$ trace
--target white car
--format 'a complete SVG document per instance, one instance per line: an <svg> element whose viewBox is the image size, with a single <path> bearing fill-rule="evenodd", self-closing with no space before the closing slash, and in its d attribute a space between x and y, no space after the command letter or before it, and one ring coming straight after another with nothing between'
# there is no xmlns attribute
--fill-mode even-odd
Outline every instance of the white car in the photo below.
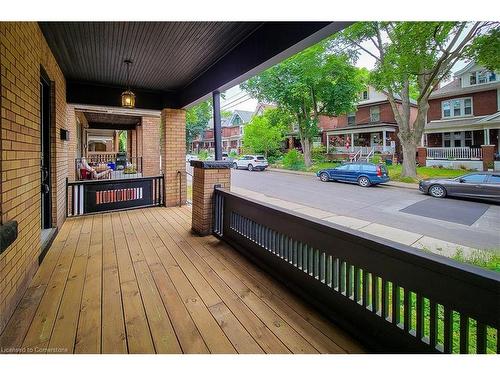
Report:
<svg viewBox="0 0 500 375"><path fill-rule="evenodd" d="M240 158L233 161L233 168L238 169L242 168L250 171L257 170L264 171L268 166L268 162L264 156L260 155L245 155Z"/></svg>
<svg viewBox="0 0 500 375"><path fill-rule="evenodd" d="M186 162L190 162L192 160L197 160L198 158L198 156L197 155L187 154L186 155Z"/></svg>

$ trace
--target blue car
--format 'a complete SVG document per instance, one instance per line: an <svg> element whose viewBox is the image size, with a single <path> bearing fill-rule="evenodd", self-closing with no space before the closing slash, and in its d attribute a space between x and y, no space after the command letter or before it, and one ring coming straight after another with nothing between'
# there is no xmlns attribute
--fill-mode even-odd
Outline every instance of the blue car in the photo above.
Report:
<svg viewBox="0 0 500 375"><path fill-rule="evenodd" d="M334 168L321 170L316 173L322 182L335 181L349 182L356 183L363 187L367 187L371 185L375 185L389 181L389 177L387 169L385 165L379 164L356 162L346 163Z"/></svg>

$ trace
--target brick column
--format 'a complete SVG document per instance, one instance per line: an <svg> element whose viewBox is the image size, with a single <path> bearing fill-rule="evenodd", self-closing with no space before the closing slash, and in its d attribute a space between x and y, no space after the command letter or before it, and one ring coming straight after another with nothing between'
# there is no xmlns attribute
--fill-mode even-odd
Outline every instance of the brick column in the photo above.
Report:
<svg viewBox="0 0 500 375"><path fill-rule="evenodd" d="M421 166L426 166L426 164L427 152L426 147L418 147L417 150L417 163Z"/></svg>
<svg viewBox="0 0 500 375"><path fill-rule="evenodd" d="M213 204L214 186L219 185L223 188L230 189L231 163L223 161L191 161L191 166L194 166L193 183L192 216L192 230L196 233L203 236L208 235L212 233L213 212Z"/></svg>
<svg viewBox="0 0 500 375"><path fill-rule="evenodd" d="M483 170L486 171L488 170L488 164L493 163L494 163L494 152L495 146L493 145L483 145L481 146L482 150Z"/></svg>
<svg viewBox="0 0 500 375"><path fill-rule="evenodd" d="M160 119L159 117L142 117L142 128L143 148L142 152L143 160L143 176L156 176L160 174Z"/></svg>
<svg viewBox="0 0 500 375"><path fill-rule="evenodd" d="M165 193L164 198L166 207L176 206L180 204L185 204L187 195L186 174L186 135L185 110L179 109L163 109L161 112L161 129L160 133L161 143L162 169L165 179Z"/></svg>

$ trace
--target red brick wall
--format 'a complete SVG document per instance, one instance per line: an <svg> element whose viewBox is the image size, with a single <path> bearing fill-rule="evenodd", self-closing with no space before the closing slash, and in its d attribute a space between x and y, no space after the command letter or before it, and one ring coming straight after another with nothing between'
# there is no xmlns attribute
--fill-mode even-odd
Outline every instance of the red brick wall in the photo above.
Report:
<svg viewBox="0 0 500 375"><path fill-rule="evenodd" d="M52 118L51 130L52 138L51 160L53 220L53 226L60 226L65 219L65 180L67 173L67 158L68 142L60 140L60 128L66 128L66 103L65 80L36 22L0 22L0 57L1 89L0 93L1 121L1 216L2 222L13 220L18 221L19 233L17 240L5 251L0 255L0 331L2 331L11 314L17 305L38 266L38 258L41 248L40 238L41 216L39 159L40 155L40 94L39 89L41 64L48 75L53 87Z"/></svg>
<svg viewBox="0 0 500 375"><path fill-rule="evenodd" d="M142 150L143 162L143 172L144 176L156 176L160 174L160 117L142 117L142 144L143 152Z"/></svg>
<svg viewBox="0 0 500 375"><path fill-rule="evenodd" d="M448 97L429 100L428 121L438 120L442 118L441 103L442 101L455 98L472 97L473 107L473 112L474 116L478 116L489 115L498 112L497 95L497 90L489 90L487 91L479 92L468 94L457 95Z"/></svg>

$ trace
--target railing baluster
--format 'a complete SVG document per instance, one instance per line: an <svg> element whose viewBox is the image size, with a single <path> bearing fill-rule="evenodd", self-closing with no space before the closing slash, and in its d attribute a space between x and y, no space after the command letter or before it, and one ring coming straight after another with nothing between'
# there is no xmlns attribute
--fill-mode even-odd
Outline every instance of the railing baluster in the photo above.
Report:
<svg viewBox="0 0 500 375"><path fill-rule="evenodd" d="M487 350L487 332L486 325L478 321L476 323L476 350L477 354L485 354Z"/></svg>
<svg viewBox="0 0 500 375"><path fill-rule="evenodd" d="M444 331L443 335L444 345L444 352L447 353L452 353L453 347L453 326L452 311L448 306L444 306Z"/></svg>
<svg viewBox="0 0 500 375"><path fill-rule="evenodd" d="M338 262L340 262L340 270L339 275L340 273L339 281L340 285L339 288L341 293L345 295L347 295L347 264L343 260Z"/></svg>
<svg viewBox="0 0 500 375"><path fill-rule="evenodd" d="M434 349L436 348L437 344L438 327L437 310L437 304L432 300L431 299L429 303L430 307L429 332L429 340L430 346Z"/></svg>
<svg viewBox="0 0 500 375"><path fill-rule="evenodd" d="M460 353L465 354L469 353L469 317L462 313L460 315Z"/></svg>
<svg viewBox="0 0 500 375"><path fill-rule="evenodd" d="M396 283L392 283L392 323L396 325L399 325L400 321L400 291L399 287Z"/></svg>
<svg viewBox="0 0 500 375"><path fill-rule="evenodd" d="M367 308L370 302L370 291L371 291L370 286L370 279L371 279L371 283L373 283L373 274L371 274L371 278L370 278L370 274L364 270L363 271L363 290L362 303L365 308ZM372 294L371 298L373 298Z"/></svg>
<svg viewBox="0 0 500 375"><path fill-rule="evenodd" d="M417 292L416 297L416 337L421 340L424 336L424 300L421 294Z"/></svg>
<svg viewBox="0 0 500 375"><path fill-rule="evenodd" d="M341 286L340 277L341 272L340 270L341 266L341 262L339 258L335 258L333 261L332 268L332 276L333 280L332 285L335 290L340 291L340 284Z"/></svg>
<svg viewBox="0 0 500 375"><path fill-rule="evenodd" d="M371 288L372 286L371 305L371 311L375 313L378 313L380 309L379 302L379 277L372 273L371 278L371 283L372 281Z"/></svg>
<svg viewBox="0 0 500 375"><path fill-rule="evenodd" d="M386 321L389 317L389 285L387 280L383 279L382 280L382 288L381 305L382 303L381 310L382 316Z"/></svg>
<svg viewBox="0 0 500 375"><path fill-rule="evenodd" d="M411 294L409 290L405 286L404 291L404 329L406 332L410 332L411 328Z"/></svg>

